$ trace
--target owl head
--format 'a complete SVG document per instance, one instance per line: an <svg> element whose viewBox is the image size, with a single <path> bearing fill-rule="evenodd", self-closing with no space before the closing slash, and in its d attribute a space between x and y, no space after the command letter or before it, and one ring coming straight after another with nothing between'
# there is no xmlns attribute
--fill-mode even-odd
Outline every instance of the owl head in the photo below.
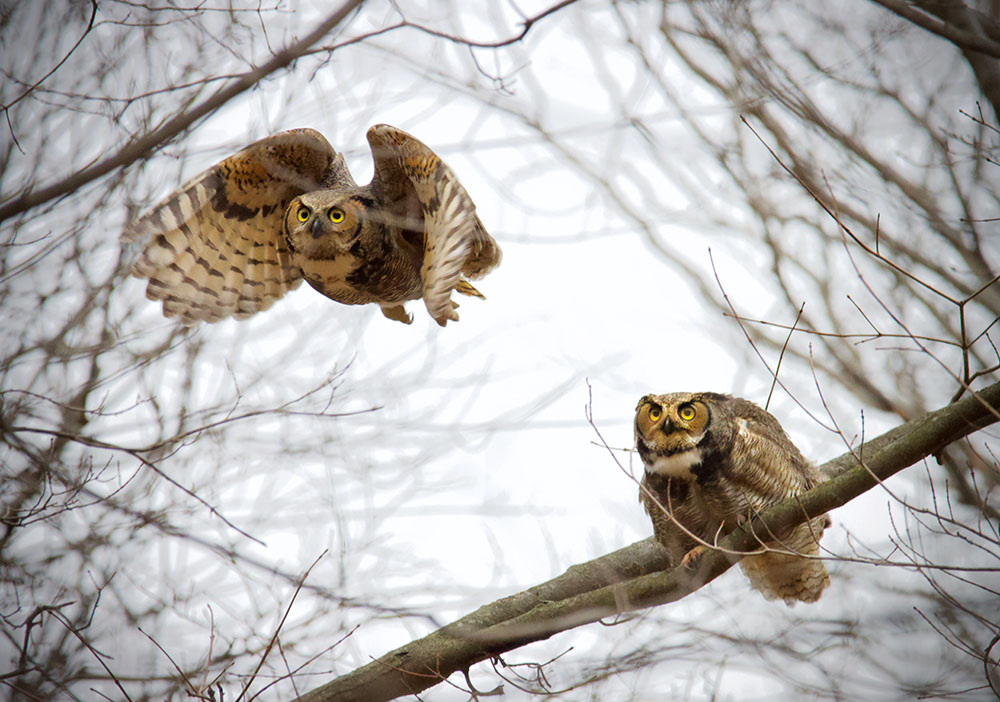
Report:
<svg viewBox="0 0 1000 702"><path fill-rule="evenodd" d="M715 421L724 403L732 398L716 393L679 393L647 395L640 399L636 409L635 424L636 447L647 472L688 479L695 477L691 470L702 466L711 455L719 450L721 442L728 438Z"/></svg>
<svg viewBox="0 0 1000 702"><path fill-rule="evenodd" d="M348 252L358 242L366 228L372 223L366 222L365 214L369 207L361 198L332 190L320 190L304 194L292 200L286 211L284 226L287 241L292 250L310 259L331 259Z"/></svg>

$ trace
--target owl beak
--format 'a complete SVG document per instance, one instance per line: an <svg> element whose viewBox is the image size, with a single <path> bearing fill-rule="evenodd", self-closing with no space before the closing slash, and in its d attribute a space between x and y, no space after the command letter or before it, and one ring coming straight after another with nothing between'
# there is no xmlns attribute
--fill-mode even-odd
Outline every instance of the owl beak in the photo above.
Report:
<svg viewBox="0 0 1000 702"><path fill-rule="evenodd" d="M322 236L325 232L324 226L321 218L317 216L313 220L310 226L310 231L314 239Z"/></svg>

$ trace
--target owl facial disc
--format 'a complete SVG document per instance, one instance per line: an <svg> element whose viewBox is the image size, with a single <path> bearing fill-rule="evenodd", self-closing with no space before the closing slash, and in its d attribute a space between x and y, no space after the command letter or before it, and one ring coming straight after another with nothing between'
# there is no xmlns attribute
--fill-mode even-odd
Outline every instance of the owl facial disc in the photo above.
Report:
<svg viewBox="0 0 1000 702"><path fill-rule="evenodd" d="M289 246L294 252L315 259L332 259L347 254L358 239L362 229L364 205L358 198L338 198L335 191L320 190L302 195L292 202L286 215L286 229Z"/></svg>
<svg viewBox="0 0 1000 702"><path fill-rule="evenodd" d="M646 472L659 474L664 476L691 479L695 477L691 470L703 462L703 454L700 445L706 433L710 418L710 411L703 402L697 401L662 404L649 395L640 400L635 421L637 448L643 460Z"/></svg>

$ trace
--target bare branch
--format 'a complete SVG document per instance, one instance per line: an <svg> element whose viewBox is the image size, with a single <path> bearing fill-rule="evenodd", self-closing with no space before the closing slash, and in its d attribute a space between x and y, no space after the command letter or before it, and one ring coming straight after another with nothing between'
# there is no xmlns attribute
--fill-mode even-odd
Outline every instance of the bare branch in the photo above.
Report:
<svg viewBox="0 0 1000 702"><path fill-rule="evenodd" d="M290 65L310 47L319 41L361 4L365 0L345 0L345 2L304 38L277 53L260 67L236 77L233 81L199 104L175 116L153 131L139 138L112 155L90 166L80 170L63 180L25 192L0 204L0 222L52 200L69 194L89 183L146 156L237 96L253 87L266 77Z"/></svg>

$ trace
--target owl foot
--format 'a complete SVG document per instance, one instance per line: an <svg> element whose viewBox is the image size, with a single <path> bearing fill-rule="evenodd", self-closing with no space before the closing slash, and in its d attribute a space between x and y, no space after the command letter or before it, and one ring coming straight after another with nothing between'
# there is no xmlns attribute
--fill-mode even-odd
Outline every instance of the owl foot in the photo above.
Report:
<svg viewBox="0 0 1000 702"><path fill-rule="evenodd" d="M684 569L693 570L698 566L698 562L702 556L707 550L706 546L699 545L687 552L683 557L680 564Z"/></svg>
<svg viewBox="0 0 1000 702"><path fill-rule="evenodd" d="M447 302L450 310L439 315L432 314L435 320L440 326L444 327L448 321L458 321L459 317L457 311L459 304L449 299Z"/></svg>

